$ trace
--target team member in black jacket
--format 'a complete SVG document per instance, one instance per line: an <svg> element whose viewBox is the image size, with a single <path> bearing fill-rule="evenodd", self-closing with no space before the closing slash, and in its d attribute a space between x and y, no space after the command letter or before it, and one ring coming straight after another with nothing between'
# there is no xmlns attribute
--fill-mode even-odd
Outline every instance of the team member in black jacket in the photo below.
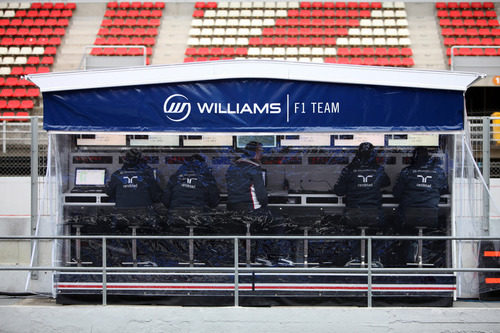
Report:
<svg viewBox="0 0 500 333"><path fill-rule="evenodd" d="M172 210L190 208L197 209L201 211L206 211L217 206L220 200L220 193L215 180L210 169L201 155L195 154L186 160L186 161L169 180L163 196L162 201L166 207Z"/></svg>
<svg viewBox="0 0 500 333"><path fill-rule="evenodd" d="M227 210L251 211L260 209L261 210L267 209L268 198L260 164L263 152L262 144L251 140L246 146L243 156L236 160L227 170L226 177L228 195Z"/></svg>
<svg viewBox="0 0 500 333"><path fill-rule="evenodd" d="M390 185L390 180L385 172L384 167L376 163L376 153L372 144L368 142L364 142L359 145L358 151L351 163L342 170L339 178L334 187L334 193L339 196L345 196L346 211L352 208L377 208L381 214L382 196L382 188Z"/></svg>

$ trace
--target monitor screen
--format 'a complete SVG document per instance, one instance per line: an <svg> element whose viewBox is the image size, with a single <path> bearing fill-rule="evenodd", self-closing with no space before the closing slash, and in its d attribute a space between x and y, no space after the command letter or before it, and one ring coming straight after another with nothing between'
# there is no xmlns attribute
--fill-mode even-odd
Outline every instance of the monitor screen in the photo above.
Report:
<svg viewBox="0 0 500 333"><path fill-rule="evenodd" d="M246 144L252 141L260 142L264 148L273 148L277 146L276 137L275 135L240 135L236 137L236 144L237 148L245 148Z"/></svg>
<svg viewBox="0 0 500 333"><path fill-rule="evenodd" d="M87 169L77 168L75 171L75 186L105 186L106 169L102 168L103 169Z"/></svg>

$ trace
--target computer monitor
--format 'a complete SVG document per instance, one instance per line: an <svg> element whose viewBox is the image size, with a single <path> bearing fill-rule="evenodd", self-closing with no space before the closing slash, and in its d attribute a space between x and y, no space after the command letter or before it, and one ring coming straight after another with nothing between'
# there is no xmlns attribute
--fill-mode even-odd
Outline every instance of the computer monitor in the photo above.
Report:
<svg viewBox="0 0 500 333"><path fill-rule="evenodd" d="M75 171L75 186L104 186L106 179L106 168L95 168L91 169L87 168L77 168Z"/></svg>

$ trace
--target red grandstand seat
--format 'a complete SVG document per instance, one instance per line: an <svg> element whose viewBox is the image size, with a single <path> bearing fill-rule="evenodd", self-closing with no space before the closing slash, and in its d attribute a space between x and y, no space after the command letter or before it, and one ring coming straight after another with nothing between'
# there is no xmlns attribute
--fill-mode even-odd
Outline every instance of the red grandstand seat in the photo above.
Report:
<svg viewBox="0 0 500 333"><path fill-rule="evenodd" d="M216 47L214 47L209 50L209 55L215 57L220 57L222 54L222 48Z"/></svg>
<svg viewBox="0 0 500 333"><path fill-rule="evenodd" d="M472 18L473 16L473 11L469 10L462 10L460 14L461 14L461 17L465 19L466 18Z"/></svg>
<svg viewBox="0 0 500 333"><path fill-rule="evenodd" d="M231 57L235 56L236 53L235 52L234 48L224 48L222 51L222 55L226 57Z"/></svg>
<svg viewBox="0 0 500 333"><path fill-rule="evenodd" d="M341 47L337 48L337 55L341 57L348 57L350 55L349 48L345 47Z"/></svg>
<svg viewBox="0 0 500 333"><path fill-rule="evenodd" d="M12 87L20 85L19 84L19 79L17 77L13 76L10 76L6 78L4 84L6 86L12 86Z"/></svg>
<svg viewBox="0 0 500 333"><path fill-rule="evenodd" d="M29 121L29 113L25 111L19 111L15 113L16 117L25 117L23 118L18 118L17 121L25 122ZM20 109L26 109L23 106L23 102L25 101L21 101Z"/></svg>
<svg viewBox="0 0 500 333"><path fill-rule="evenodd" d="M413 55L412 49L410 48L401 48L401 55L405 57L409 57Z"/></svg>
<svg viewBox="0 0 500 333"><path fill-rule="evenodd" d="M15 119L9 117L14 117L15 115L15 113L10 111L7 111L2 113L2 118L0 120L3 121L9 122L10 121L15 121ZM8 108L8 104L7 101L3 101L5 102L5 106L2 108Z"/></svg>
<svg viewBox="0 0 500 333"><path fill-rule="evenodd" d="M118 56L126 56L128 52L128 49L124 47L119 47L115 49L115 55Z"/></svg>
<svg viewBox="0 0 500 333"><path fill-rule="evenodd" d="M477 37L473 37L475 38L469 38L468 41L468 45L481 45L481 39Z"/></svg>
<svg viewBox="0 0 500 333"><path fill-rule="evenodd" d="M21 98L26 97L26 89L24 88L18 88L14 89L12 97L17 98Z"/></svg>
<svg viewBox="0 0 500 333"><path fill-rule="evenodd" d="M13 96L13 91L14 93L13 89L9 88L4 88L0 90L0 97L7 98L9 98Z"/></svg>
<svg viewBox="0 0 500 333"><path fill-rule="evenodd" d="M399 48L395 48L391 47L392 48L388 48L387 53L389 57L397 57L401 55L400 49Z"/></svg>
<svg viewBox="0 0 500 333"><path fill-rule="evenodd" d="M494 44L493 39L491 38L485 38L481 39L481 45L484 46L493 46Z"/></svg>
<svg viewBox="0 0 500 333"><path fill-rule="evenodd" d="M197 49L193 47L190 47L186 48L184 55L185 54L187 56L194 56L198 55Z"/></svg>
<svg viewBox="0 0 500 333"><path fill-rule="evenodd" d="M27 65L38 65L40 62L40 58L37 56L32 56L28 57L27 61Z"/></svg>
<svg viewBox="0 0 500 333"><path fill-rule="evenodd" d="M484 54L487 56L497 56L498 54L497 49L493 48L488 48L484 49Z"/></svg>
<svg viewBox="0 0 500 333"><path fill-rule="evenodd" d="M483 8L486 9L494 9L495 7L494 3L492 2L484 2L483 4Z"/></svg>
<svg viewBox="0 0 500 333"><path fill-rule="evenodd" d="M336 38L334 37L325 37L323 44L326 46L332 46L336 45Z"/></svg>
<svg viewBox="0 0 500 333"><path fill-rule="evenodd" d="M442 28L441 31L442 36L448 37L450 36L454 36L455 34L453 29L451 28Z"/></svg>
<svg viewBox="0 0 500 333"><path fill-rule="evenodd" d="M248 55L248 49L243 47L238 47L240 48L236 48L235 53L235 55L239 57L243 57Z"/></svg>
<svg viewBox="0 0 500 333"><path fill-rule="evenodd" d="M378 57L386 57L387 55L387 49L382 47L380 47L375 49L375 55Z"/></svg>
<svg viewBox="0 0 500 333"><path fill-rule="evenodd" d="M362 55L362 51L361 48L357 47L351 47L349 50L349 55L352 57L359 57Z"/></svg>
<svg viewBox="0 0 500 333"><path fill-rule="evenodd" d="M472 48L471 51L471 55L474 56L484 56L484 50L480 48Z"/></svg>
<svg viewBox="0 0 500 333"><path fill-rule="evenodd" d="M363 59L362 64L365 65L371 66L375 66L376 63L375 58L371 57L366 57L364 58Z"/></svg>
<svg viewBox="0 0 500 333"><path fill-rule="evenodd" d="M456 27L463 27L464 24L462 19L452 19L451 22L451 26Z"/></svg>
<svg viewBox="0 0 500 333"><path fill-rule="evenodd" d="M339 64L350 64L350 59L347 57L338 57L336 62Z"/></svg>
<svg viewBox="0 0 500 333"><path fill-rule="evenodd" d="M125 1L126 2L120 2L118 7L121 9L128 9L130 7L130 3Z"/></svg>
<svg viewBox="0 0 500 333"><path fill-rule="evenodd" d="M21 104L21 101L16 99L10 99L12 100L8 100L7 107L9 109L16 109L20 108Z"/></svg>
<svg viewBox="0 0 500 333"><path fill-rule="evenodd" d="M375 55L375 49L370 47L366 47L362 48L362 55L365 57L374 57Z"/></svg>
<svg viewBox="0 0 500 333"><path fill-rule="evenodd" d="M402 65L406 67L412 67L414 66L414 62L413 58L403 58L402 61Z"/></svg>
<svg viewBox="0 0 500 333"><path fill-rule="evenodd" d="M45 47L44 51L44 55L56 55L57 51L57 48L53 46L47 46L49 47Z"/></svg>
<svg viewBox="0 0 500 333"><path fill-rule="evenodd" d="M497 27L499 27L500 25L498 19L492 19L488 20L488 26L492 28Z"/></svg>
<svg viewBox="0 0 500 333"><path fill-rule="evenodd" d="M198 56L201 57L207 57L210 53L210 52L209 48L205 47L200 47L202 48L198 48Z"/></svg>
<svg viewBox="0 0 500 333"><path fill-rule="evenodd" d="M50 56L46 56L41 59L40 64L45 65L53 65L54 61L54 58Z"/></svg>
<svg viewBox="0 0 500 333"><path fill-rule="evenodd" d="M376 65L379 66L387 66L389 65L389 61L388 59L384 57L381 57L376 59Z"/></svg>
<svg viewBox="0 0 500 333"><path fill-rule="evenodd" d="M325 63L336 63L337 61L337 59L333 57L325 57L324 60Z"/></svg>

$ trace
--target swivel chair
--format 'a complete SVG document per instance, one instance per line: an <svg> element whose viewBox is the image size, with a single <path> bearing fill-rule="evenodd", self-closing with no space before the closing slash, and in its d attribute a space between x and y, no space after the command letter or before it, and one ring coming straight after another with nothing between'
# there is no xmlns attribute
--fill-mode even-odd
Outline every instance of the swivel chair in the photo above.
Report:
<svg viewBox="0 0 500 333"><path fill-rule="evenodd" d="M414 263L407 263L407 265L415 265L419 267L428 266L432 266L432 264L423 264L423 240L422 238L424 229L429 228L433 228L437 227L438 223L438 208L420 208L422 207L411 208L409 207L403 210L403 224L406 226L412 227L417 229L419 238L417 244L417 250L416 259Z"/></svg>
<svg viewBox="0 0 500 333"><path fill-rule="evenodd" d="M349 208L345 211L343 219L348 226L355 227L360 230L362 237L366 236L366 229L375 227L379 225L379 218L380 212L378 208L368 207L363 208ZM361 238L360 245L360 259L358 263L353 260L349 261L345 266L357 266L364 267L367 265L366 250L366 240ZM381 266L380 262L376 262L372 260L372 266Z"/></svg>

